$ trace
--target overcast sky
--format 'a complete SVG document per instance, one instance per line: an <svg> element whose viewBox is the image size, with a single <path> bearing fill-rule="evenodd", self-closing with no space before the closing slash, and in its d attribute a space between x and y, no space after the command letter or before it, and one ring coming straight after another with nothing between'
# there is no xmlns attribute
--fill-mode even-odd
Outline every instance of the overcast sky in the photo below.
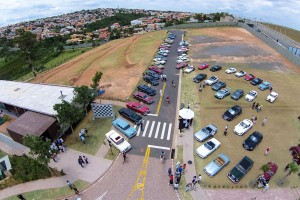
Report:
<svg viewBox="0 0 300 200"><path fill-rule="evenodd" d="M200 13L225 12L231 13L235 16L244 17L252 19L260 20L293 28L300 30L300 22L299 18L300 10L300 0L250 0L246 1L238 0L169 0L107 0L38 0L0 0L0 27L22 21L26 21L38 18L48 17L84 9L107 8L137 8L161 10L188 11Z"/></svg>

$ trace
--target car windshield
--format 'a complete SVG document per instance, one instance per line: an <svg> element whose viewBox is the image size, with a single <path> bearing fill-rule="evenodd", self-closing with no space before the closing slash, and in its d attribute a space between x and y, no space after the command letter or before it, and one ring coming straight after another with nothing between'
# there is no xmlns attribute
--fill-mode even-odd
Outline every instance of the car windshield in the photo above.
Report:
<svg viewBox="0 0 300 200"><path fill-rule="evenodd" d="M129 129L130 127L130 125L128 125L124 127L121 127L125 130Z"/></svg>
<svg viewBox="0 0 300 200"><path fill-rule="evenodd" d="M117 136L114 140L112 140L115 144L119 145L124 142L124 138L121 138L121 136Z"/></svg>
<svg viewBox="0 0 300 200"><path fill-rule="evenodd" d="M213 81L217 78L214 77L210 77L212 78L209 78L209 80Z"/></svg>
<svg viewBox="0 0 300 200"><path fill-rule="evenodd" d="M212 130L210 127L209 127L204 127L206 128L202 129L203 132L208 134L213 131Z"/></svg>
<svg viewBox="0 0 300 200"><path fill-rule="evenodd" d="M276 95L272 94L269 95L274 98L276 97Z"/></svg>
<svg viewBox="0 0 300 200"><path fill-rule="evenodd" d="M141 98L145 99L149 96L145 95Z"/></svg>
<svg viewBox="0 0 300 200"><path fill-rule="evenodd" d="M253 135L251 137L250 135L250 139L254 142L257 142L258 140L258 138Z"/></svg>
<svg viewBox="0 0 300 200"><path fill-rule="evenodd" d="M251 91L250 93L249 91L249 95L254 97L255 95L255 93Z"/></svg>
<svg viewBox="0 0 300 200"><path fill-rule="evenodd" d="M232 115L235 115L236 112L231 108L227 111Z"/></svg>
<svg viewBox="0 0 300 200"><path fill-rule="evenodd" d="M220 167L224 165L225 161L220 157L217 157L214 161L214 163Z"/></svg>
<svg viewBox="0 0 300 200"><path fill-rule="evenodd" d="M133 105L134 108L141 108L141 105Z"/></svg>
<svg viewBox="0 0 300 200"><path fill-rule="evenodd" d="M207 149L212 150L215 146L216 145L212 142L210 141L204 144L204 145Z"/></svg>
<svg viewBox="0 0 300 200"><path fill-rule="evenodd" d="M248 126L246 123L242 122L241 121L240 126L244 127L242 128L247 128Z"/></svg>

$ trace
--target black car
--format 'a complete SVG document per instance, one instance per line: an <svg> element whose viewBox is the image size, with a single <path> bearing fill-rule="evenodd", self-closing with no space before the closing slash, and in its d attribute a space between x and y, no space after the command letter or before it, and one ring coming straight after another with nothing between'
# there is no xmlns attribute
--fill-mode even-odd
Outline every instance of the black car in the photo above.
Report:
<svg viewBox="0 0 300 200"><path fill-rule="evenodd" d="M222 67L218 65L216 65L212 67L211 66L210 71L214 72L218 71L222 69Z"/></svg>
<svg viewBox="0 0 300 200"><path fill-rule="evenodd" d="M150 76L144 76L143 79L145 82L149 83L153 86L159 85L159 82L152 77Z"/></svg>
<svg viewBox="0 0 300 200"><path fill-rule="evenodd" d="M252 167L254 163L254 161L248 157L246 156L227 174L227 176L233 183L237 183L238 182L245 176Z"/></svg>
<svg viewBox="0 0 300 200"><path fill-rule="evenodd" d="M239 100L244 94L244 91L241 89L237 89L231 96L231 98L235 100Z"/></svg>
<svg viewBox="0 0 300 200"><path fill-rule="evenodd" d="M118 111L119 113L119 114L125 118L126 118L131 121L135 124L140 124L142 120L142 117L130 109L126 108L122 108Z"/></svg>
<svg viewBox="0 0 300 200"><path fill-rule="evenodd" d="M221 89L226 87L226 83L221 81L219 81L212 86L212 90L217 91Z"/></svg>
<svg viewBox="0 0 300 200"><path fill-rule="evenodd" d="M263 80L259 78L254 78L256 79L253 79L250 83L255 86L260 84L264 81Z"/></svg>
<svg viewBox="0 0 300 200"><path fill-rule="evenodd" d="M198 83L205 79L207 76L206 74L199 74L195 77L194 77L193 81L196 83Z"/></svg>
<svg viewBox="0 0 300 200"><path fill-rule="evenodd" d="M259 132L256 131L254 132L243 142L243 146L246 150L250 151L254 150L255 147L262 141L263 137L263 135Z"/></svg>
<svg viewBox="0 0 300 200"><path fill-rule="evenodd" d="M232 107L225 112L222 116L224 120L230 121L234 119L242 113L242 108L240 106L236 105Z"/></svg>
<svg viewBox="0 0 300 200"><path fill-rule="evenodd" d="M156 90L146 85L140 85L136 88L138 88L138 90L143 92L151 96L154 96L156 94Z"/></svg>
<svg viewBox="0 0 300 200"><path fill-rule="evenodd" d="M155 72L151 70L148 70L144 73L147 75L152 77L156 80L159 80L160 79L160 75Z"/></svg>

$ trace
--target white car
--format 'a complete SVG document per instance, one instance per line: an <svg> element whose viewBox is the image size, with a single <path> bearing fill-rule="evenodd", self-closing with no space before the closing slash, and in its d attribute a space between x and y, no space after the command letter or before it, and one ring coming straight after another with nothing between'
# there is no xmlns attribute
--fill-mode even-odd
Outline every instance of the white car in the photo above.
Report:
<svg viewBox="0 0 300 200"><path fill-rule="evenodd" d="M178 59L182 59L180 60L188 59L188 56L183 56L181 55L176 58Z"/></svg>
<svg viewBox="0 0 300 200"><path fill-rule="evenodd" d="M236 134L241 136L243 135L252 128L253 124L253 122L252 121L248 119L244 119L244 120L239 123L239 124L235 126L234 131Z"/></svg>
<svg viewBox="0 0 300 200"><path fill-rule="evenodd" d="M235 75L237 77L242 77L246 75L246 72L244 71L238 71L240 72L236 72Z"/></svg>
<svg viewBox="0 0 300 200"><path fill-rule="evenodd" d="M169 50L162 48L160 48L159 51L165 52L169 53Z"/></svg>
<svg viewBox="0 0 300 200"><path fill-rule="evenodd" d="M210 86L217 82L218 81L218 77L217 76L213 76L209 78L210 79L205 80L205 84L210 85Z"/></svg>
<svg viewBox="0 0 300 200"><path fill-rule="evenodd" d="M218 148L219 148L220 144L221 144L217 139L213 138L211 139L202 145L198 148L196 150L197 155L202 158L206 158L207 157Z"/></svg>
<svg viewBox="0 0 300 200"><path fill-rule="evenodd" d="M131 149L131 145L118 133L114 130L113 130L109 131L109 132L105 134L107 140L111 142L111 144L115 146L120 152L126 152L130 150Z"/></svg>
<svg viewBox="0 0 300 200"><path fill-rule="evenodd" d="M183 71L186 73L190 73L196 69L192 66L190 65Z"/></svg>
<svg viewBox="0 0 300 200"><path fill-rule="evenodd" d="M234 68L229 68L225 71L227 74L231 74L236 72L236 69Z"/></svg>
<svg viewBox="0 0 300 200"><path fill-rule="evenodd" d="M183 62L187 62L185 63L189 62L189 59L177 59L177 64L179 64Z"/></svg>
<svg viewBox="0 0 300 200"><path fill-rule="evenodd" d="M279 94L275 92L271 92L267 97L267 99L266 100L271 103L272 103L277 99L278 95Z"/></svg>
<svg viewBox="0 0 300 200"><path fill-rule="evenodd" d="M246 101L252 102L257 96L257 92L255 90L251 90L245 97Z"/></svg>

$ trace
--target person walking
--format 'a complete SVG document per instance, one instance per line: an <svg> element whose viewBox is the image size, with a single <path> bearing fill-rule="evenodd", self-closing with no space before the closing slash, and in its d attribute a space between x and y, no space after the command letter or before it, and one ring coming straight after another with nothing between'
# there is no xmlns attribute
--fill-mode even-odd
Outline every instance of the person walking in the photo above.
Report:
<svg viewBox="0 0 300 200"><path fill-rule="evenodd" d="M257 116L255 116L253 122L255 125L257 121Z"/></svg>
<svg viewBox="0 0 300 200"><path fill-rule="evenodd" d="M169 105L170 104L170 100L169 96L167 96L166 101Z"/></svg>
<svg viewBox="0 0 300 200"><path fill-rule="evenodd" d="M184 163L182 169L183 167L183 175L185 173L186 165L186 163Z"/></svg>
<svg viewBox="0 0 300 200"><path fill-rule="evenodd" d="M178 190L179 184L180 183L176 182L174 184L174 190Z"/></svg>
<svg viewBox="0 0 300 200"><path fill-rule="evenodd" d="M273 86L269 86L270 93L271 93L273 88L271 87Z"/></svg>
<svg viewBox="0 0 300 200"><path fill-rule="evenodd" d="M173 184L173 177L172 173L169 177L169 186L172 186Z"/></svg>
<svg viewBox="0 0 300 200"><path fill-rule="evenodd" d="M83 160L85 163L86 164L90 163L88 162L88 158L84 156L83 155Z"/></svg>
<svg viewBox="0 0 300 200"><path fill-rule="evenodd" d="M270 151L270 147L268 147L265 151L265 156L267 156L268 155Z"/></svg>
<svg viewBox="0 0 300 200"><path fill-rule="evenodd" d="M253 102L252 107L252 109L255 109L256 102Z"/></svg>
<svg viewBox="0 0 300 200"><path fill-rule="evenodd" d="M264 187L263 192L266 192L269 188L269 184L267 182L266 185Z"/></svg>
<svg viewBox="0 0 300 200"><path fill-rule="evenodd" d="M68 180L66 181L69 188L72 189L73 189L73 184Z"/></svg>
<svg viewBox="0 0 300 200"><path fill-rule="evenodd" d="M181 165L178 169L178 170L180 174L180 176L181 176L183 169Z"/></svg>
<svg viewBox="0 0 300 200"><path fill-rule="evenodd" d="M169 177L172 173L172 169L170 167L168 170L168 175Z"/></svg>
<svg viewBox="0 0 300 200"><path fill-rule="evenodd" d="M253 115L252 114L251 121L254 122L254 120L255 116Z"/></svg>
<svg viewBox="0 0 300 200"><path fill-rule="evenodd" d="M144 129L143 124L144 126L144 119L142 119L140 124L140 128L142 132Z"/></svg>
<svg viewBox="0 0 300 200"><path fill-rule="evenodd" d="M224 131L224 136L228 135L227 134L228 129L228 125L226 125Z"/></svg>
<svg viewBox="0 0 300 200"><path fill-rule="evenodd" d="M257 111L259 104L259 103L256 103L255 108Z"/></svg>
<svg viewBox="0 0 300 200"><path fill-rule="evenodd" d="M72 188L75 192L75 194L79 194L79 192L75 185L73 184Z"/></svg>
<svg viewBox="0 0 300 200"><path fill-rule="evenodd" d="M202 177L200 173L197 180L198 182L199 185L201 183Z"/></svg>
<svg viewBox="0 0 300 200"><path fill-rule="evenodd" d="M179 160L176 164L176 170L180 167L180 163Z"/></svg>
<svg viewBox="0 0 300 200"><path fill-rule="evenodd" d="M176 87L174 80L172 80L172 83L171 83L174 88Z"/></svg>
<svg viewBox="0 0 300 200"><path fill-rule="evenodd" d="M265 126L267 121L267 118L265 116L262 122L262 126Z"/></svg>
<svg viewBox="0 0 300 200"><path fill-rule="evenodd" d="M124 152L122 153L123 157L123 165L125 163L126 157L126 152Z"/></svg>
<svg viewBox="0 0 300 200"><path fill-rule="evenodd" d="M84 168L84 162L81 156L79 156L78 161L79 165L83 168Z"/></svg>
<svg viewBox="0 0 300 200"><path fill-rule="evenodd" d="M201 83L199 87L199 92L202 92L202 88Z"/></svg>
<svg viewBox="0 0 300 200"><path fill-rule="evenodd" d="M192 185L192 189L196 190L195 186L197 182L197 176L194 176L192 181L193 187Z"/></svg>
<svg viewBox="0 0 300 200"><path fill-rule="evenodd" d="M181 177L182 176L178 176L176 179L178 183L180 183Z"/></svg>

